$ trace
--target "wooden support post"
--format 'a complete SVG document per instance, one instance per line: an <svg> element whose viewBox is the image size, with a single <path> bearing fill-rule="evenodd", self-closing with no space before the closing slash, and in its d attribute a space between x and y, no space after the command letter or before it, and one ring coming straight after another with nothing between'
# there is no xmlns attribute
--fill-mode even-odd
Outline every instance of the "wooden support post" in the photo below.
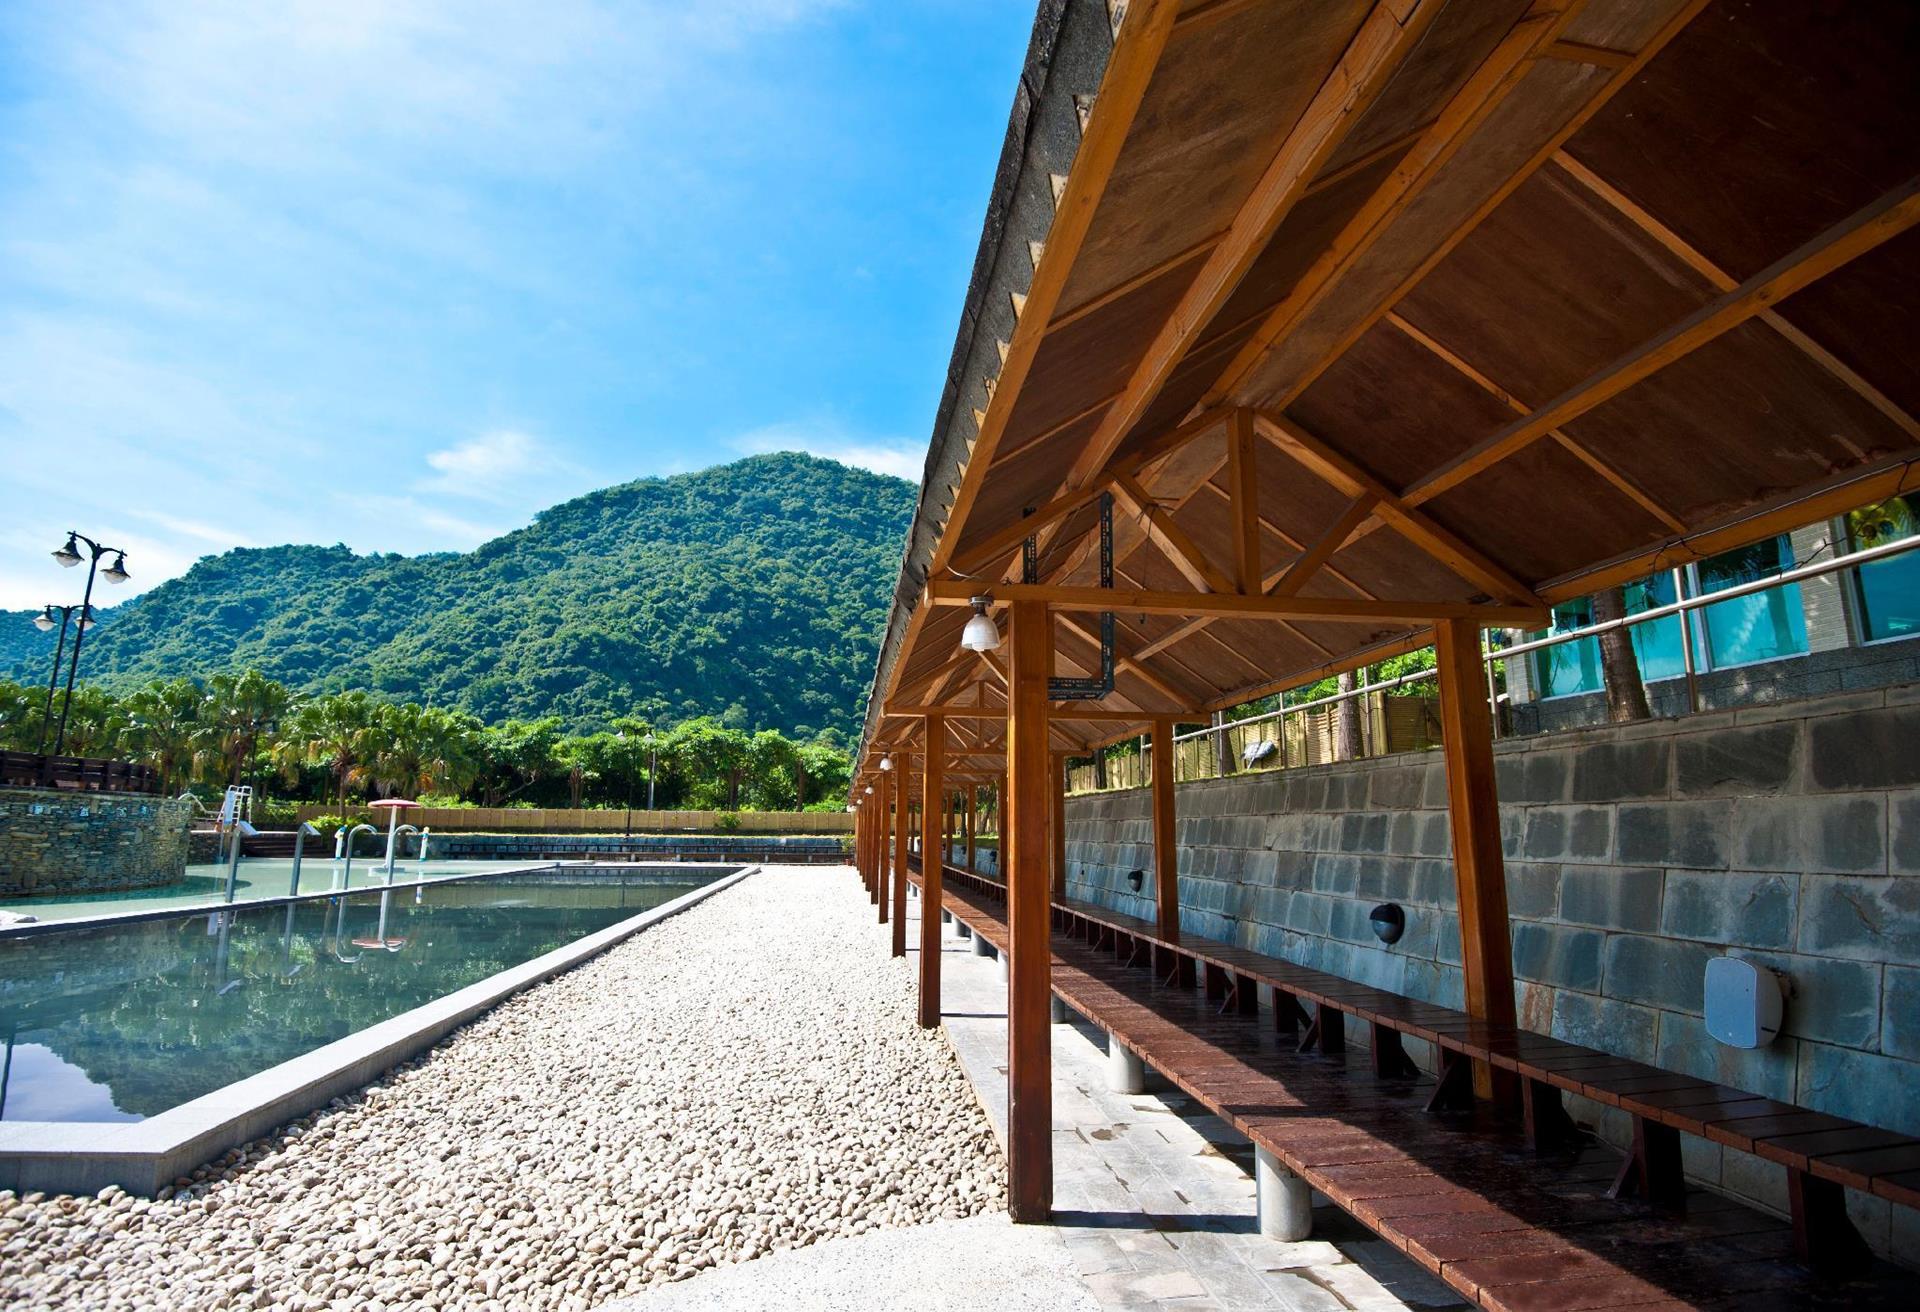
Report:
<svg viewBox="0 0 1920 1312"><path fill-rule="evenodd" d="M1044 1225L1050 1219L1052 1196L1051 1121L1051 1022L1048 803L1052 760L1048 742L1048 684L1052 647L1051 619L1043 603L1021 602L1011 605L1008 716L1008 774L1000 830L1002 868L1007 887L1010 950L1008 998L1008 1201L1013 1222Z"/></svg>
<svg viewBox="0 0 1920 1312"><path fill-rule="evenodd" d="M1472 621L1450 620L1437 623L1434 628L1443 744L1460 925L1466 1008L1469 1015L1495 1026L1512 1027L1516 1021L1510 930L1492 751L1492 735L1478 625ZM1512 1073L1496 1071L1483 1062L1474 1063L1474 1092L1507 1105L1518 1097Z"/></svg>
<svg viewBox="0 0 1920 1312"><path fill-rule="evenodd" d="M895 790L898 801L898 827L895 866L891 891L892 915L891 956L904 957L906 953L906 908L912 820L912 804L908 782L911 772L911 755L904 750L899 753L895 763L896 786Z"/></svg>
<svg viewBox="0 0 1920 1312"><path fill-rule="evenodd" d="M1066 843L1065 826L1065 787L1067 754L1054 752L1052 763L1052 775L1048 791L1049 803L1049 831L1051 858L1050 899L1055 902L1065 901L1067 894Z"/></svg>
<svg viewBox="0 0 1920 1312"><path fill-rule="evenodd" d="M941 919L943 867L946 854L945 834L949 803L942 776L946 731L943 716L931 713L926 720L926 756L923 773L924 807L928 814L938 816L940 852L923 855L920 916L918 1021L923 1028L939 1027L941 1011Z"/></svg>
<svg viewBox="0 0 1920 1312"><path fill-rule="evenodd" d="M878 921L883 924L887 922L889 910L888 881L890 866L889 850L898 819L895 813L896 793L891 772L880 772L876 783L877 819L879 823L878 846L873 893L873 898L878 910Z"/></svg>
<svg viewBox="0 0 1920 1312"><path fill-rule="evenodd" d="M1177 854L1172 729L1171 720L1154 720L1151 747L1151 775L1156 913L1156 930L1161 939L1175 943L1180 938L1177 872Z"/></svg>
<svg viewBox="0 0 1920 1312"><path fill-rule="evenodd" d="M965 840L965 865L969 872L977 873L977 831L978 786L970 783L966 788L963 820Z"/></svg>

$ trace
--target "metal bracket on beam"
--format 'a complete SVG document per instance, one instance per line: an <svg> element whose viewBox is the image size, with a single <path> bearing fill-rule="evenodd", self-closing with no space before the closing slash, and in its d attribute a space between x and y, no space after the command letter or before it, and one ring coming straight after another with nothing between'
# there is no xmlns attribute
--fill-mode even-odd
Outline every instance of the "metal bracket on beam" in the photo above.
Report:
<svg viewBox="0 0 1920 1312"><path fill-rule="evenodd" d="M1048 681L1048 697L1052 701L1100 700L1113 692L1115 672L1115 620L1113 611L1101 611L1100 616L1100 674L1096 677L1070 678L1053 678ZM1112 494L1104 491L1099 498L1100 516L1100 588L1113 588ZM1034 536L1024 540L1022 551L1022 581L1029 584L1037 582L1037 545Z"/></svg>

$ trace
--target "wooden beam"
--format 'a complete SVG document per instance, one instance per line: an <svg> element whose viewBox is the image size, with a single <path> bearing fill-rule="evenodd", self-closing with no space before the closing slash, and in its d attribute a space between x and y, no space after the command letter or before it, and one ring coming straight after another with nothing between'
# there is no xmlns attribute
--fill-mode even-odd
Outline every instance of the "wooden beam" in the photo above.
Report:
<svg viewBox="0 0 1920 1312"><path fill-rule="evenodd" d="M1060 496L990 536L953 563L951 568L960 575L974 574L989 567L1016 549L1028 538L1095 500L1107 487L1107 479L1095 479L1085 487Z"/></svg>
<svg viewBox="0 0 1920 1312"><path fill-rule="evenodd" d="M1833 226L1733 289L1601 368L1554 399L1467 450L1403 490L1402 497L1412 507L1433 499L1595 408L1766 310L1770 305L1793 294L1910 228L1920 217L1920 177L1915 177Z"/></svg>
<svg viewBox="0 0 1920 1312"><path fill-rule="evenodd" d="M1297 595L1302 588L1346 542L1349 536L1372 512L1378 498L1371 491L1361 491L1349 504L1322 535L1290 565L1280 579L1267 591L1267 595L1284 597Z"/></svg>
<svg viewBox="0 0 1920 1312"><path fill-rule="evenodd" d="M1297 122L1292 126L1259 179L1133 371L1119 401L1111 407L1069 471L1062 490L1080 488L1107 463L1157 397L1195 338L1225 305L1311 181L1384 90L1443 6L1435 0L1380 0L1360 24L1353 39Z"/></svg>
<svg viewBox="0 0 1920 1312"><path fill-rule="evenodd" d="M1439 175L1464 144L1519 84L1542 49L1555 42L1584 7L1584 0L1535 0L1436 116L1428 130L1359 209L1235 355L1203 398L1202 406L1220 405L1258 366L1274 345L1303 321ZM1298 388L1275 406L1283 409Z"/></svg>
<svg viewBox="0 0 1920 1312"><path fill-rule="evenodd" d="M1687 265L1723 294L1737 288L1737 280L1646 210L1563 149L1552 157L1556 166L1591 194L1616 211L1621 217ZM1775 309L1762 310L1758 318L1908 434L1909 439L1920 443L1920 421Z"/></svg>
<svg viewBox="0 0 1920 1312"><path fill-rule="evenodd" d="M949 803L943 773L947 745L944 719L937 713L927 716L927 739L923 777L923 813L937 818L929 828L939 849L931 852L923 841L920 911L918 1022L922 1028L937 1029L941 1020L941 933L942 877L946 856L946 831Z"/></svg>
<svg viewBox="0 0 1920 1312"><path fill-rule="evenodd" d="M1479 625L1451 620L1434 626L1443 750L1459 916L1466 1008L1468 1015L1502 1027L1516 1024L1512 957L1486 679ZM1497 1096L1491 1071L1476 1063L1475 1084L1482 1096Z"/></svg>
<svg viewBox="0 0 1920 1312"><path fill-rule="evenodd" d="M892 887L891 956L904 957L906 953L906 894L908 879L912 798L908 781L912 770L910 754L901 749L896 756L893 773L897 776L895 788L896 808L896 831L895 864Z"/></svg>
<svg viewBox="0 0 1920 1312"><path fill-rule="evenodd" d="M964 524L1006 431L1006 426L1069 277L1145 93L1170 36L1180 7L1179 0L1133 0L1109 57L1097 93L1096 106L1074 156L1046 241L1026 294L1026 304L1018 322L968 465L930 565L935 572L949 565L959 535L955 530Z"/></svg>
<svg viewBox="0 0 1920 1312"><path fill-rule="evenodd" d="M1006 880L1010 952L1008 967L1008 1205L1013 1221L1023 1224L1046 1224L1050 1218L1053 1191L1051 1143L1050 899L1048 801L1052 758L1047 735L1047 681L1050 676L1052 629L1044 603L1020 602L1012 606L1009 638L1011 682L1007 756L1008 782L1001 833L1003 874Z"/></svg>
<svg viewBox="0 0 1920 1312"><path fill-rule="evenodd" d="M1496 598L1537 605L1538 599L1523 581L1406 502L1371 473L1290 418L1263 414L1256 415L1257 428L1281 449L1349 497L1369 493L1377 500L1376 512L1397 532L1464 580L1482 588Z"/></svg>
<svg viewBox="0 0 1920 1312"><path fill-rule="evenodd" d="M1446 618L1470 619L1491 627L1537 627L1545 623L1548 609L1545 605L1252 596L1100 588L1052 584L997 586L994 593L996 603L1036 601L1067 610L1219 617L1268 621L1302 619L1341 623L1399 623L1426 624ZM936 582L929 587L929 601L935 605L968 605L966 584L956 590L950 583Z"/></svg>
<svg viewBox="0 0 1920 1312"><path fill-rule="evenodd" d="M1239 409L1232 412L1228 438L1228 466L1234 529L1235 567L1238 592L1250 595L1261 592L1260 535L1257 474L1256 437L1251 411Z"/></svg>
<svg viewBox="0 0 1920 1312"><path fill-rule="evenodd" d="M1557 39L1540 51L1542 58L1590 65L1624 71L1634 63L1634 52Z"/></svg>
<svg viewBox="0 0 1920 1312"><path fill-rule="evenodd" d="M1115 667L1116 673L1130 676L1146 684L1176 707L1191 705L1196 699L1191 693L1174 686L1161 675L1132 657L1123 655L1116 651ZM1063 613L1055 617L1058 627L1098 650L1099 636L1071 615ZM1068 714L1061 714L1057 718L1075 718Z"/></svg>
<svg viewBox="0 0 1920 1312"><path fill-rule="evenodd" d="M1192 586L1220 593L1230 593L1236 590L1233 583L1212 563L1165 509L1133 477L1122 475L1114 480L1114 489L1146 522L1148 536Z"/></svg>
<svg viewBox="0 0 1920 1312"><path fill-rule="evenodd" d="M1547 435L1671 531L1683 531L1685 526L1671 511L1564 431L1555 428ZM1385 321L1518 414L1526 415L1532 408L1481 372L1460 356L1396 312L1388 312Z"/></svg>
<svg viewBox="0 0 1920 1312"><path fill-rule="evenodd" d="M1152 713L1140 710L1123 710L1092 706L1081 703L1049 703L1047 714L1051 720L1098 722L1108 721L1132 724L1144 723L1152 719ZM885 713L887 717L912 718L939 716L948 721L982 720L989 721L1003 721L1007 713L1006 707L985 707L908 705L888 708Z"/></svg>
<svg viewBox="0 0 1920 1312"><path fill-rule="evenodd" d="M1173 743L1174 720L1164 717L1153 724L1151 746L1151 771L1156 927L1159 937L1176 942L1180 935L1177 869L1178 865Z"/></svg>

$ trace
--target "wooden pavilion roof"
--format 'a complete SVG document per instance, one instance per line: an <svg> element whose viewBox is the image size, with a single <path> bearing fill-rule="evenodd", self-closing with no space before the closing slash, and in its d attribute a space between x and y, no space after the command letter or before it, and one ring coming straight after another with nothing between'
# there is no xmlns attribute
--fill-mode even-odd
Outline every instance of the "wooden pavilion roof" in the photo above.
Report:
<svg viewBox="0 0 1920 1312"><path fill-rule="evenodd" d="M981 250L1000 282L977 275L948 400L869 707L868 748L900 740L917 707L1003 708L1004 667L957 646L971 594L1054 602L1058 674L1093 672L1101 607L1118 613L1117 686L1101 703L1056 709L1056 747L1085 747L1172 713L1188 717L1420 644L1434 619L1469 613L1496 627L1538 623L1553 603L1920 486L1920 330L1920 81L1920 5L1651 0L1052 0L1035 40L1040 59L1069 60L1078 22L1123 18L1097 62L1097 91L1024 76L998 199L1044 177L1051 209L1039 240L996 217ZM1115 591L1096 595L1098 495L1114 495ZM1069 97L1077 134L1069 161L1046 158L1048 107ZM1005 727L976 719L962 733L990 754ZM1037 585L1020 585L1020 540L1038 541Z"/></svg>

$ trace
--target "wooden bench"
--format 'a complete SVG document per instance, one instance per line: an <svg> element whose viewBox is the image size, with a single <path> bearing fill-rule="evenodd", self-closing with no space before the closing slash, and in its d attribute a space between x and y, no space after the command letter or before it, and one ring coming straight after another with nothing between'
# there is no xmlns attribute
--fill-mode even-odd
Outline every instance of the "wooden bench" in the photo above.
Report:
<svg viewBox="0 0 1920 1312"><path fill-rule="evenodd" d="M1487 1026L1462 1014L1211 940L1163 941L1150 923L1077 901L1056 904L1054 992L1335 1202L1484 1307L1682 1306L1705 1294L1797 1290L1784 1306L1895 1305L1900 1279L1870 1257L1846 1220L1841 1185L1868 1189L1899 1203L1914 1199L1909 1139L1537 1035ZM1676 1135L1683 1130L1786 1165L1796 1214L1791 1226L1724 1197L1685 1188ZM1635 1118L1635 1151L1620 1165L1575 1130L1558 1103L1563 1089L1621 1108ZM1000 881L948 866L945 908L998 948L1006 943ZM1523 1093L1520 1116L1472 1098L1469 1072L1475 1059L1512 1075ZM1356 1080L1346 1060L1345 1023L1348 1016L1372 1027L1371 1080ZM1430 1084L1402 1046L1407 1036L1433 1043L1441 1072ZM1255 983L1272 988L1271 1024L1259 1024ZM1816 1281L1796 1258L1817 1264L1830 1278Z"/></svg>

